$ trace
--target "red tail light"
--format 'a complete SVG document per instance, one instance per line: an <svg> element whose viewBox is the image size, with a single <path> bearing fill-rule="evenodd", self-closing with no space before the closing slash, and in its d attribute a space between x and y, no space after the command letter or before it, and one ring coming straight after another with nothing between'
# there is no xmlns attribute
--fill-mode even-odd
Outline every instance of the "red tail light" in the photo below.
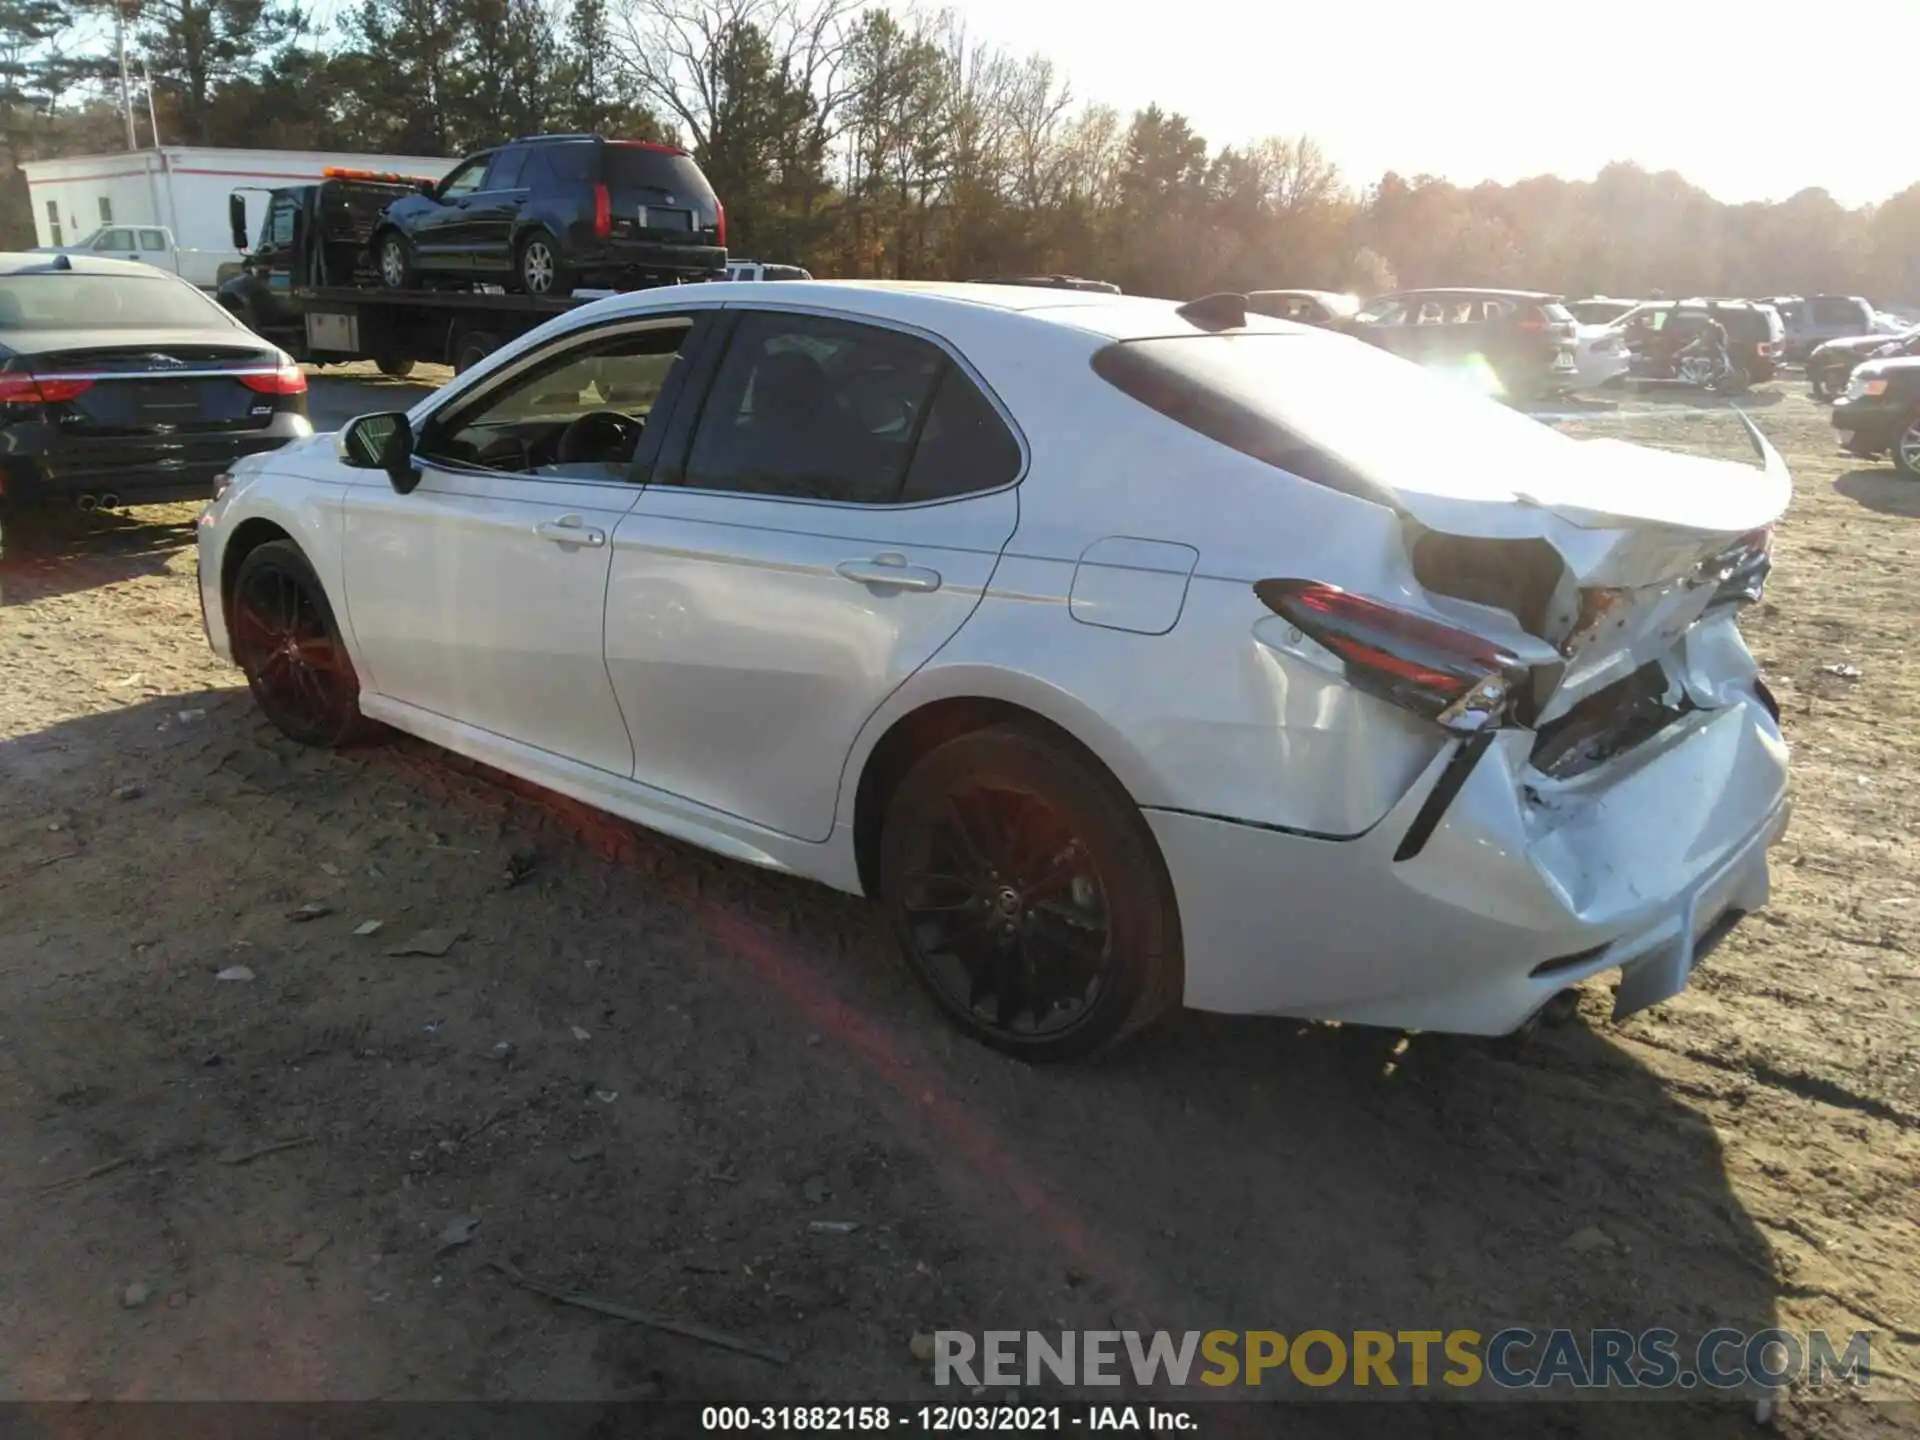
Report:
<svg viewBox="0 0 1920 1440"><path fill-rule="evenodd" d="M238 376L243 386L260 393L274 395L304 394L308 388L306 376L297 365L289 363L271 371L246 372Z"/></svg>
<svg viewBox="0 0 1920 1440"><path fill-rule="evenodd" d="M604 239L609 237L611 232L611 211L609 190L605 183L597 183L594 189L594 234L599 238Z"/></svg>
<svg viewBox="0 0 1920 1440"><path fill-rule="evenodd" d="M1539 332L1547 330L1549 326L1547 321L1538 317L1520 319L1517 323L1517 328L1524 331Z"/></svg>
<svg viewBox="0 0 1920 1440"><path fill-rule="evenodd" d="M94 382L89 379L59 376L37 376L30 372L0 372L0 404L32 404L57 403L71 400L90 389Z"/></svg>
<svg viewBox="0 0 1920 1440"><path fill-rule="evenodd" d="M716 198L715 204L716 214L716 244L722 247L726 246L726 214L723 203Z"/></svg>
<svg viewBox="0 0 1920 1440"><path fill-rule="evenodd" d="M1255 583L1255 593L1267 607L1343 661L1347 680L1357 688L1392 702L1450 730L1468 734L1500 721L1512 692L1526 676L1526 667L1518 658L1486 639L1319 582L1269 579Z"/></svg>

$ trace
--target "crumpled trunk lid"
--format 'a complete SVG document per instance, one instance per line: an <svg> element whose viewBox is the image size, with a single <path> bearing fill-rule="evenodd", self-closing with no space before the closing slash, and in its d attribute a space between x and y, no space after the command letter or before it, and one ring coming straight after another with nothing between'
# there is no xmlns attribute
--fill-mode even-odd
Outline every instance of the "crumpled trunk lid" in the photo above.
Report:
<svg viewBox="0 0 1920 1440"><path fill-rule="evenodd" d="M1589 695L1626 679L1673 648L1709 610L1737 599L1764 578L1769 527L1786 510L1793 487L1784 461L1745 415L1741 416L1762 467L1652 450L1608 440L1577 443L1550 472L1443 476L1419 487L1395 484L1394 495L1408 522L1416 576L1430 593L1509 611L1528 635L1553 647L1555 659L1533 646L1534 684L1528 721L1548 723Z"/></svg>

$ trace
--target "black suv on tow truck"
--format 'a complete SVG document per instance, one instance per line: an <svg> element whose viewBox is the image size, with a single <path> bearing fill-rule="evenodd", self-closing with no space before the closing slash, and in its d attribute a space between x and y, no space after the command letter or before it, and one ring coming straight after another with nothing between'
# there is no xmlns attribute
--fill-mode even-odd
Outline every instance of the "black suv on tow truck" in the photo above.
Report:
<svg viewBox="0 0 1920 1440"><path fill-rule="evenodd" d="M414 289L424 280L500 283L529 296L564 297L578 286L627 288L643 284L718 278L726 263L724 208L694 159L678 147L645 141L610 140L591 134L533 135L467 158L433 187L394 201L382 218L371 244L381 281L390 290Z"/></svg>
<svg viewBox="0 0 1920 1440"><path fill-rule="evenodd" d="M1854 369L1846 392L1837 400L1831 413L1831 423L1841 434L1842 447L1851 454L1870 460L1889 455L1896 469L1906 478L1920 480L1920 357L1873 359Z"/></svg>

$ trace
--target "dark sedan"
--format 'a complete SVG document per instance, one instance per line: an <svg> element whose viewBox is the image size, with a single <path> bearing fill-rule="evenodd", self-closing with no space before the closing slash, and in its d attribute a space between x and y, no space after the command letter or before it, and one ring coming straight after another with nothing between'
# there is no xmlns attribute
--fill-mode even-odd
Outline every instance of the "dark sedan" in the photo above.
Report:
<svg viewBox="0 0 1920 1440"><path fill-rule="evenodd" d="M1877 334L1850 337L1828 341L1816 347L1807 358L1805 369L1812 397L1817 400L1832 398L1844 391L1855 368L1869 358L1920 355L1920 325L1900 334Z"/></svg>
<svg viewBox="0 0 1920 1440"><path fill-rule="evenodd" d="M255 335L190 284L145 264L68 255L0 254L0 502L11 508L52 501L92 508L212 497L215 477L237 458L310 434L305 376L284 352Z"/></svg>
<svg viewBox="0 0 1920 1440"><path fill-rule="evenodd" d="M1841 434L1842 447L1850 453L1869 460L1888 455L1897 470L1907 478L1920 480L1920 358L1871 359L1854 370L1846 392L1835 402L1830 422Z"/></svg>

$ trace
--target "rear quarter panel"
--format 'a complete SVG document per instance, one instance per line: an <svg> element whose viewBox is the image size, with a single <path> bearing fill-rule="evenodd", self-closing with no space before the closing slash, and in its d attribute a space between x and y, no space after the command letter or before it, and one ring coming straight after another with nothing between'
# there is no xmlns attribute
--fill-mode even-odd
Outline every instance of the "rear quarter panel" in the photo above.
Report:
<svg viewBox="0 0 1920 1440"><path fill-rule="evenodd" d="M1377 823L1439 748L1439 732L1345 684L1256 599L1251 583L1266 576L1325 580L1389 600L1413 598L1400 525L1392 511L1289 475L1190 432L1101 380L1089 367L1101 339L1059 327L1029 324L948 330L1006 403L1027 438L1032 460L1020 488L1020 520L982 604L955 638L883 705L863 731L844 780L840 816L845 821L863 760L893 721L933 699L977 694L1024 706L1061 725L1102 757L1140 805L1186 810L1324 835L1353 835ZM1160 635L1105 628L1073 618L1069 602L1076 564L1091 545L1115 537L1150 540L1198 552L1176 624Z"/></svg>

